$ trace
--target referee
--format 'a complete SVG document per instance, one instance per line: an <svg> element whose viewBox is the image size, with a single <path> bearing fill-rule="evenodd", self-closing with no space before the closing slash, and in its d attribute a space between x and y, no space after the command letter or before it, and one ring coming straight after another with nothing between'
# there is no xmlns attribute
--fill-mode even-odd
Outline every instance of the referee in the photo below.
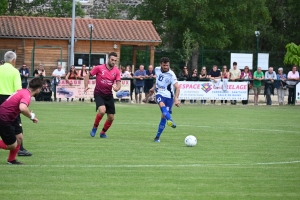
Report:
<svg viewBox="0 0 300 200"><path fill-rule="evenodd" d="M1 84L0 91L0 105L12 94L18 90L22 89L22 87L20 75L19 70L18 70L14 67L16 64L16 57L17 57L15 53L11 51L9 51L5 53L4 58L4 64L0 66L0 86ZM21 119L19 115L14 124L15 128L15 133L18 140L18 144L20 144L21 148L19 147L21 149L18 153L19 156L31 156L32 154L26 151L22 146L22 139L18 139L23 137L18 137L19 133L23 133L21 121Z"/></svg>

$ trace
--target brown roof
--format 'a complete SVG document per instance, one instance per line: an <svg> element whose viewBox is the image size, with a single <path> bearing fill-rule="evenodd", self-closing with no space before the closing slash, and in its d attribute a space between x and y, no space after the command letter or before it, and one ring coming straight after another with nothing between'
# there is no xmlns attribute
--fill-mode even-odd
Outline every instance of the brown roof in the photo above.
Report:
<svg viewBox="0 0 300 200"><path fill-rule="evenodd" d="M90 29L88 28L88 24L93 24L94 28L93 33L93 40L113 41L148 42L161 42L161 38L156 31L151 21L124 20L78 18L74 19L76 24L75 29L75 38L79 40L90 40ZM58 18L38 17L4 16L0 16L0 38L27 38L50 39L71 39L71 18Z"/></svg>

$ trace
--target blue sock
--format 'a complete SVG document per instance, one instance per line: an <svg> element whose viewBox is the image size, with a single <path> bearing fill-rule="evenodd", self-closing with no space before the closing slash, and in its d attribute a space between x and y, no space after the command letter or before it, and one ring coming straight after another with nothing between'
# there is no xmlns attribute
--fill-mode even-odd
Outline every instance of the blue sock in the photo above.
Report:
<svg viewBox="0 0 300 200"><path fill-rule="evenodd" d="M165 106L163 106L162 108L161 106L161 111L163 115L164 115L167 120L172 120L171 117L170 113L168 112Z"/></svg>
<svg viewBox="0 0 300 200"><path fill-rule="evenodd" d="M166 123L166 119L165 118L161 118L160 124L159 124L157 133L156 137L158 137L159 138L165 127Z"/></svg>

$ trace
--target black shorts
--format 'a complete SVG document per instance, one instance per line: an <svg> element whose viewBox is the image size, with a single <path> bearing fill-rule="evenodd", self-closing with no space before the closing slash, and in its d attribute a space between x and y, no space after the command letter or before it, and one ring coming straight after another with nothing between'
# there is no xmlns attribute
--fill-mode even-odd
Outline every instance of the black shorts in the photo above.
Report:
<svg viewBox="0 0 300 200"><path fill-rule="evenodd" d="M21 120L21 118L19 114L18 116L13 123L9 125L5 124L6 125L0 125L0 135L2 139L6 145L10 145L14 143L16 140L16 136L14 135L17 135L23 132ZM0 95L0 106L7 98L11 95Z"/></svg>
<svg viewBox="0 0 300 200"><path fill-rule="evenodd" d="M105 106L106 110L106 113L109 114L115 114L115 107L114 100L113 96L105 97L98 95L94 95L96 106L96 112L100 106Z"/></svg>
<svg viewBox="0 0 300 200"><path fill-rule="evenodd" d="M22 133L22 125L20 119L17 119L21 117L19 115L18 117L13 123L8 125L9 124L3 124L5 125L0 124L0 135L3 141L6 145L11 145L15 143L16 141L16 135L17 135Z"/></svg>
<svg viewBox="0 0 300 200"><path fill-rule="evenodd" d="M7 98L11 95L0 95L0 106Z"/></svg>
<svg viewBox="0 0 300 200"><path fill-rule="evenodd" d="M14 120L13 125L15 129L15 135L17 135L21 133L23 133L22 124L20 114L19 114L15 121Z"/></svg>

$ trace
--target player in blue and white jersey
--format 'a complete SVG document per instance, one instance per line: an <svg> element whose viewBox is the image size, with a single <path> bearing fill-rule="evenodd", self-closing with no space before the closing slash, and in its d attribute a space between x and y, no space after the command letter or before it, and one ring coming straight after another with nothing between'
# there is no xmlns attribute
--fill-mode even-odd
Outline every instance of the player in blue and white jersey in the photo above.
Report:
<svg viewBox="0 0 300 200"><path fill-rule="evenodd" d="M162 133L164 129L166 124L172 128L176 128L176 125L172 119L171 115L172 113L172 109L173 103L178 107L180 106L180 102L178 98L180 91L176 76L172 70L170 70L170 62L169 58L165 57L164 57L162 58L161 59L161 66L155 68L156 80L156 82L149 92L151 93L156 92L156 101L160 108L162 114L156 137L154 138L154 142L160 142L160 136ZM174 88L175 90L175 95L174 92Z"/></svg>

